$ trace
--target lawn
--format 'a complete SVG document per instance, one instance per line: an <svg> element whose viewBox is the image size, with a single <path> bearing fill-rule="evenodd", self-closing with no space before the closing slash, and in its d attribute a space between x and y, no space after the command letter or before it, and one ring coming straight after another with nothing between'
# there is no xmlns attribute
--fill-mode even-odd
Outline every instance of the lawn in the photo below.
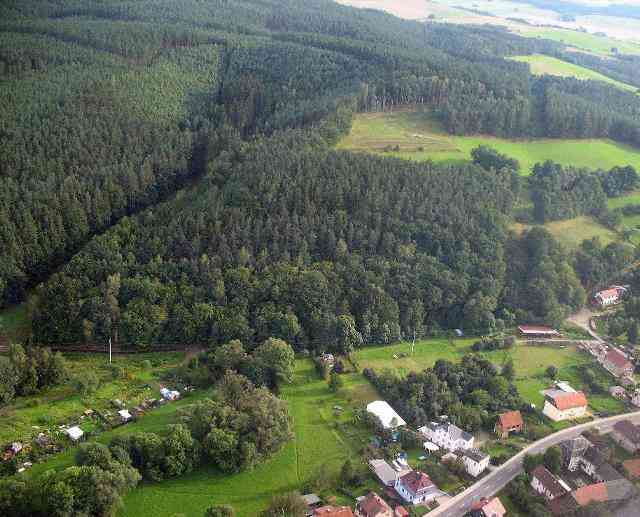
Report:
<svg viewBox="0 0 640 517"><path fill-rule="evenodd" d="M574 249L578 247L582 241L595 237L599 237L601 241L605 245L619 239L618 235L610 229L606 228L589 216L582 216L576 218L546 223L544 226L555 238L569 248ZM513 223L512 228L519 234L532 226L519 223Z"/></svg>
<svg viewBox="0 0 640 517"><path fill-rule="evenodd" d="M483 135L475 136L456 136L446 133L439 122L434 119L430 112L417 109L405 109L394 112L358 114L355 118L350 134L337 145L338 149L368 152L418 161L452 162L469 160L471 150L480 145L488 145L520 161L523 174L529 174L534 164L548 160L555 161L562 164L583 167L609 169L615 166L630 165L640 169L640 150L605 139L550 139L512 140Z"/></svg>
<svg viewBox="0 0 640 517"><path fill-rule="evenodd" d="M377 398L376 392L362 376L354 373L343 375L344 387L336 394L329 391L326 382L319 378L310 360L298 360L293 384L284 388L281 395L288 401L293 421L295 438L278 454L252 471L231 475L223 475L210 468L201 469L187 476L158 483L145 483L128 495L125 500L126 509L121 512L121 516L134 516L153 515L158 517L180 515L201 516L207 507L213 504L232 504L239 517L254 517L265 507L275 493L293 490L302 490L305 483L313 479L324 465L330 476L336 476L347 457L355 458L359 450L368 440L370 432L352 425L353 409ZM340 415L336 415L333 408L338 405L345 409Z"/></svg>
<svg viewBox="0 0 640 517"><path fill-rule="evenodd" d="M117 398L131 406L135 405L145 398L157 398L159 394L158 373L182 362L183 354L177 353L168 354L144 354L133 356L115 356L112 363L122 368L123 376L114 379L105 354L67 355L71 376L78 372L89 369L95 372L101 380L100 388L92 395L82 396L69 384L54 387L32 396L16 398L12 403L0 408L0 443L18 439L23 440L38 434L43 428L51 428L78 418L86 408L105 409L110 407L110 401ZM151 369L147 368L146 360L151 361Z"/></svg>
<svg viewBox="0 0 640 517"><path fill-rule="evenodd" d="M579 376L578 367L585 364L590 365L607 385L614 385L613 381L593 360L590 356L577 350L574 346L562 346L556 345L542 346L519 343L510 351L501 350L481 353L499 367L509 355L513 358L516 372L515 384L524 399L541 407L544 399L541 391L549 387L551 380L544 375L548 366L553 365L559 369L558 378L569 381L576 389L583 389L583 384ZM432 339L417 342L412 355L410 342L387 346L367 347L356 351L356 358L362 368L372 368L379 371L390 369L402 376L412 371L419 371L432 366L438 358L453 361L459 361L465 353L471 352L471 344L476 340L470 339L443 340ZM591 408L597 411L620 412L624 407L622 403L607 395L589 396Z"/></svg>
<svg viewBox="0 0 640 517"><path fill-rule="evenodd" d="M529 64L531 73L535 75L551 75L565 77L573 77L580 80L593 80L605 82L615 86L620 89L633 92L639 91L637 87L618 81L590 69L577 65L550 56L535 54L537 55L517 56L510 59Z"/></svg>

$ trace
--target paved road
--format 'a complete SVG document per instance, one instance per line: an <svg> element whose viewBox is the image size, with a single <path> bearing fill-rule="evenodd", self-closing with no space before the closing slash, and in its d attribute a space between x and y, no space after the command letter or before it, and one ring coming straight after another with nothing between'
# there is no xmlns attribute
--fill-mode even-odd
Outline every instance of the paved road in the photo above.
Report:
<svg viewBox="0 0 640 517"><path fill-rule="evenodd" d="M525 454L535 454L543 452L548 448L563 441L577 436L586 430L595 428L603 432L609 432L615 423L624 419L628 419L635 423L640 425L640 411L596 420L557 432L542 439L532 444L479 481L441 506L426 514L430 517L440 516L445 517L462 517L470 508L473 503L481 497L490 497L499 491L522 472L522 464Z"/></svg>

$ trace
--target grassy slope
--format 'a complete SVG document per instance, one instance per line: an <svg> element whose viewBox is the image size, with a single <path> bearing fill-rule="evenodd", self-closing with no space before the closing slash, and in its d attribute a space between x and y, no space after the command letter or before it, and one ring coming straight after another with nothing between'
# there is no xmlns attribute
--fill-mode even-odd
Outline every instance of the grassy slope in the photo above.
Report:
<svg viewBox="0 0 640 517"><path fill-rule="evenodd" d="M632 165L640 170L640 152L632 147L618 144L610 140L563 140L555 139L511 140L482 135L460 137L447 134L428 112L416 111L400 111L391 113L369 113L357 115L354 121L351 133L337 145L339 149L344 149L377 153L420 161L431 159L437 162L463 160L469 159L471 150L481 144L485 144L519 160L524 174L528 174L534 164L547 160L552 160L562 164L575 166L607 169L618 165ZM384 152L385 146L400 146L400 152Z"/></svg>
<svg viewBox="0 0 640 517"><path fill-rule="evenodd" d="M606 245L618 239L618 235L611 230L603 226L591 217L587 216L582 216L576 218L546 223L544 226L555 238L567 247L572 249L577 247L585 240L595 237L599 237L602 243ZM520 233L531 226L518 223L514 223L512 227L516 232Z"/></svg>
<svg viewBox="0 0 640 517"><path fill-rule="evenodd" d="M30 325L26 302L22 304L13 306L0 311L0 343L4 340L9 341L16 340L28 333Z"/></svg>
<svg viewBox="0 0 640 517"><path fill-rule="evenodd" d="M113 362L123 368L124 376L116 380L112 378L105 355L68 356L68 362L72 375L76 372L89 369L95 371L101 379L101 385L95 393L84 397L77 393L70 384L61 385L32 396L16 398L11 404L0 408L0 444L15 439L23 439L35 435L41 430L31 427L52 428L63 423L68 423L79 417L86 408L103 409L110 408L110 401L117 397L130 405L135 405L144 398L158 398L159 385L156 375L163 370L176 365L182 360L183 354L143 354L135 357L125 356L115 356ZM148 358L152 363L152 370L146 370L142 364Z"/></svg>
<svg viewBox="0 0 640 517"><path fill-rule="evenodd" d="M125 501L127 507L120 515L140 517L144 515L171 516L178 514L191 515L202 515L207 507L215 503L225 503L233 505L239 517L253 517L266 506L274 493L292 490L301 490L305 482L313 478L324 464L331 475L336 475L347 457L352 457L366 442L370 433L349 424L353 414L352 409L377 398L375 391L359 374L344 375L345 387L336 395L330 392L325 381L318 377L310 360L300 360L297 364L294 384L283 389L283 397L288 401L294 422L295 439L278 454L252 471L226 476L221 475L213 469L201 469L185 477L156 484L145 484L129 494ZM333 414L334 405L342 405L346 411L338 418ZM343 422L345 426L336 426L336 422Z"/></svg>
<svg viewBox="0 0 640 517"><path fill-rule="evenodd" d="M523 36L554 40L579 49L603 55L610 55L612 48L617 48L620 53L629 54L640 54L640 44L628 41L624 41L573 30L568 30L555 28L533 27L525 27L520 32Z"/></svg>
<svg viewBox="0 0 640 517"><path fill-rule="evenodd" d="M598 371L591 357L578 351L575 347L569 346L561 349L558 345L546 346L532 346L519 344L512 350L487 352L483 354L499 367L508 355L513 357L516 370L516 385L525 400L540 405L544 401L540 391L549 386L550 380L543 375L548 366L555 365L559 371L558 378L569 381L577 390L583 387L578 374L577 367L586 364L594 364L594 370ZM379 371L388 368L403 375L411 371L418 371L431 366L439 359L458 361L464 354L469 352L473 340L462 340L449 341L443 340L427 340L417 343L412 356L410 352L410 343L405 343L384 347L370 347L359 350L356 354L357 360L362 368L370 367ZM589 397L591 408L600 411L619 411L623 409L623 404L607 395ZM609 385L614 385L613 380L601 371L602 379ZM410 357L394 359L393 356L404 352Z"/></svg>
<svg viewBox="0 0 640 517"><path fill-rule="evenodd" d="M627 91L635 92L639 89L633 86L616 80L590 69L548 56L538 55L518 56L510 58L520 62L528 63L532 74L537 75L551 75L565 77L572 77L582 80L593 80L605 82Z"/></svg>

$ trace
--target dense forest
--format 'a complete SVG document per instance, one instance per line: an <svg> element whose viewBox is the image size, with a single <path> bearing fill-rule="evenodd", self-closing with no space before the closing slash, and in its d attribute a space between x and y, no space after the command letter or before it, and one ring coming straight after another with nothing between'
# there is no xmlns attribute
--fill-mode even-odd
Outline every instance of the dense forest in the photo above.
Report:
<svg viewBox="0 0 640 517"><path fill-rule="evenodd" d="M348 131L355 111L388 110L406 104L428 104L453 134L488 133L504 136L608 137L640 146L640 98L605 84L531 75L526 65L502 58L514 54L561 52L561 44L522 38L495 27L466 27L404 21L376 11L350 9L326 0L59 1L15 0L0 5L0 154L0 305L21 301L31 289L36 342L46 344L114 341L126 347L175 342L225 343L238 338L249 352L271 336L287 340L297 348L347 350L364 342L390 342L401 337L455 326L483 333L520 319L557 321L585 296L564 267L572 261L548 236L509 236L506 221L518 196L517 163L481 150L475 165L437 166L334 152L329 147ZM533 303L516 285L524 278L532 289L541 285L545 267L555 272L544 293L555 293L550 302ZM525 272L510 264L524 254L531 268ZM563 281L571 282L570 294L563 294Z"/></svg>

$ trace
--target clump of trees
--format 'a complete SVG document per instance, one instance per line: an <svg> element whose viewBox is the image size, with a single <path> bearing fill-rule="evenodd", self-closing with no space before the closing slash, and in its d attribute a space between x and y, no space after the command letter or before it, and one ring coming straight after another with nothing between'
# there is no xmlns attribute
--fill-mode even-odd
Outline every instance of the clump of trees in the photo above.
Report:
<svg viewBox="0 0 640 517"><path fill-rule="evenodd" d="M488 360L476 354L466 354L458 364L443 360L438 360L433 367L418 373L411 373L405 378L399 378L390 371L384 371L379 374L367 368L364 373L376 387L384 398L406 419L418 425L423 425L441 415L448 415L451 421L468 430L476 430L485 424L493 425L496 413L511 409L518 409L524 404L508 372L506 377Z"/></svg>
<svg viewBox="0 0 640 517"><path fill-rule="evenodd" d="M516 340L515 336L509 336L504 338L500 337L484 337L480 340L473 343L472 348L474 352L486 351L501 350L507 350L511 349L515 346Z"/></svg>
<svg viewBox="0 0 640 517"><path fill-rule="evenodd" d="M24 396L33 394L44 388L57 385L67 380L69 373L61 353L52 353L49 348L26 347L26 349L20 344L11 344L7 356L0 356L0 405L8 403L16 396Z"/></svg>

